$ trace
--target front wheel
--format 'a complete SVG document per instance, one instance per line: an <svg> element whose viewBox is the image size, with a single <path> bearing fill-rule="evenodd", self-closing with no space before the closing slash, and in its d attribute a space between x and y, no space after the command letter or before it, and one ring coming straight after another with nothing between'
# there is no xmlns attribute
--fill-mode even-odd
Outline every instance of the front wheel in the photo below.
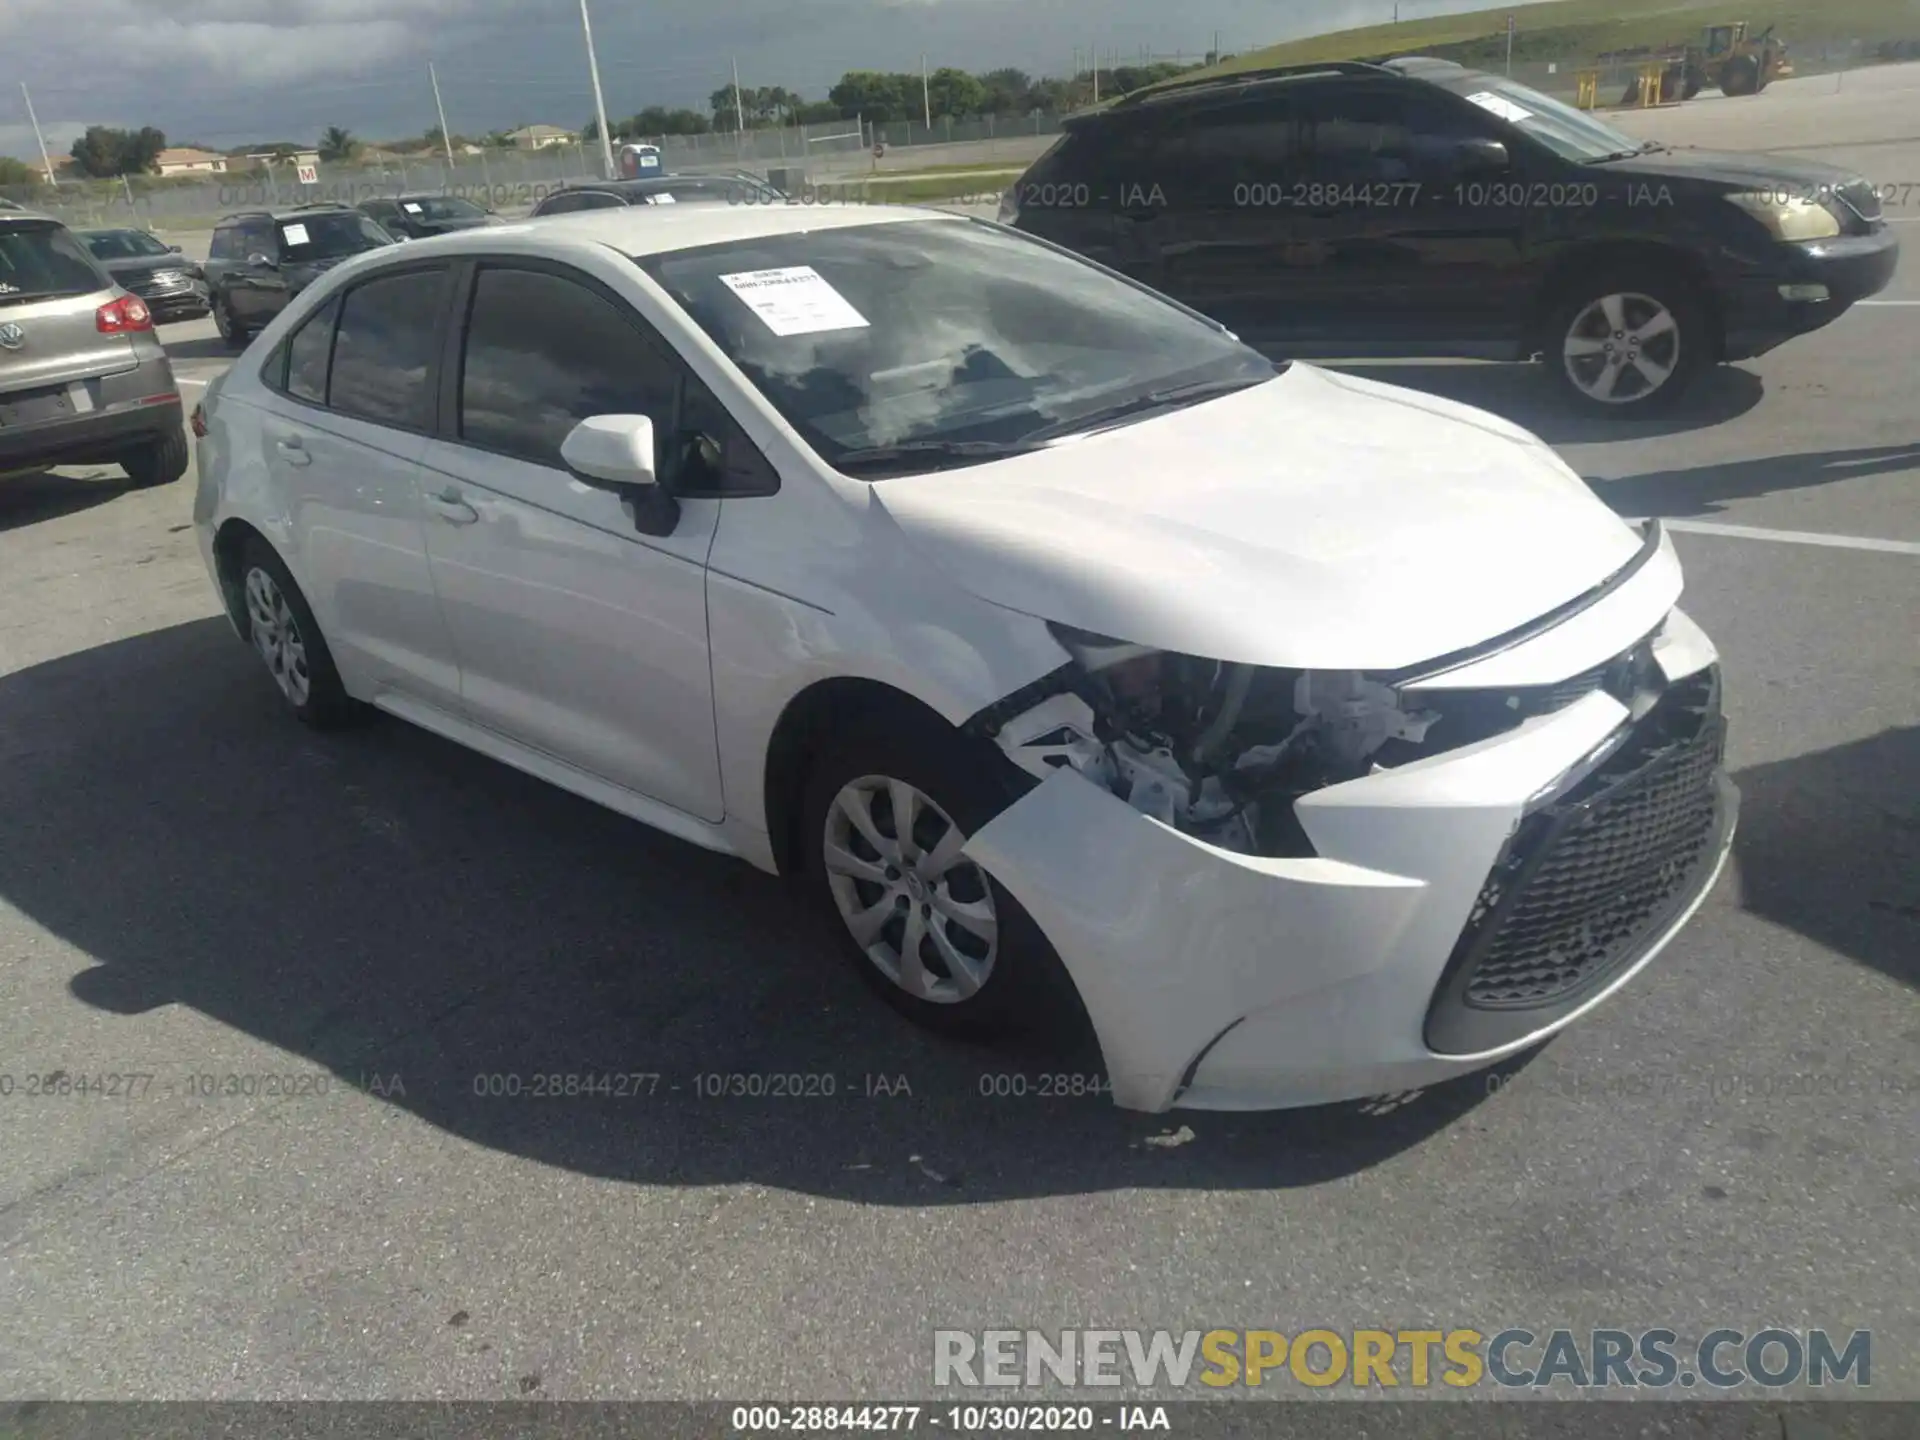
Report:
<svg viewBox="0 0 1920 1440"><path fill-rule="evenodd" d="M366 710L348 695L312 611L280 557L261 539L248 542L241 559L241 587L244 598L248 638L297 719L317 729L338 729L361 718Z"/></svg>
<svg viewBox="0 0 1920 1440"><path fill-rule="evenodd" d="M902 716L897 724L870 723L837 736L812 765L803 796L804 882L860 977L894 1008L928 1029L982 1039L1021 1033L1064 1035L1081 1015L1071 981L1038 926L1004 887L962 851L967 841L1018 795L1004 758L933 723Z"/></svg>
<svg viewBox="0 0 1920 1440"><path fill-rule="evenodd" d="M1567 402L1582 413L1609 418L1634 419L1665 411L1681 398L1707 362L1712 351L1705 312L1684 283L1668 276L1623 271L1604 273L1571 288L1553 308L1545 326L1546 359L1550 373Z"/></svg>

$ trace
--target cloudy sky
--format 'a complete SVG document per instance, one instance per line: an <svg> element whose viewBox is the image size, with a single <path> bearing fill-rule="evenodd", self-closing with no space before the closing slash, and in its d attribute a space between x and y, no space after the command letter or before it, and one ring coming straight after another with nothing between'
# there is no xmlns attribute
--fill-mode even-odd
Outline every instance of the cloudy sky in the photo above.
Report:
<svg viewBox="0 0 1920 1440"><path fill-rule="evenodd" d="M435 122L426 64L437 64L451 129L472 132L527 123L581 124L593 112L576 0L0 0L0 153L28 158L34 147L19 84L26 81L50 147L63 152L87 124L156 125L175 143L199 142L223 148L272 138L308 142L325 126L338 123L369 139L419 134ZM727 82L736 57L743 85L781 84L816 99L848 68L915 69L921 56L974 71L1010 64L1037 74L1067 73L1079 49L1198 57L1218 34L1226 51L1393 18L1394 0L748 0L589 0L609 114L628 115L647 104L696 105ZM1484 8L1488 0L1400 0L1402 18Z"/></svg>

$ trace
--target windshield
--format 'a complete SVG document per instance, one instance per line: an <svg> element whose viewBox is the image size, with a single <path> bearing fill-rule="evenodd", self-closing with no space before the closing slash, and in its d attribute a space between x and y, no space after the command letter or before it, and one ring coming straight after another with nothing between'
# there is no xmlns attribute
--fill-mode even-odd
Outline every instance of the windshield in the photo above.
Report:
<svg viewBox="0 0 1920 1440"><path fill-rule="evenodd" d="M100 272L70 232L55 224L24 224L0 223L0 306L33 300L89 294L110 288L111 282Z"/></svg>
<svg viewBox="0 0 1920 1440"><path fill-rule="evenodd" d="M1448 81L1449 87L1566 159L1580 163L1591 163L1641 151L1647 144L1603 122L1594 115L1551 98L1528 87L1503 78L1475 74L1466 79Z"/></svg>
<svg viewBox="0 0 1920 1440"><path fill-rule="evenodd" d="M340 258L394 243L389 235L368 217L350 212L333 212L280 221L278 226L284 249L284 261L294 264Z"/></svg>
<svg viewBox="0 0 1920 1440"><path fill-rule="evenodd" d="M958 219L913 221L771 236L644 258L641 263L828 462L906 446L889 473L910 473L988 458L996 448L1035 443L1185 400L1162 393L1204 386L1208 394L1273 378L1277 367L1212 324L1166 300L1054 249L984 224Z"/></svg>
<svg viewBox="0 0 1920 1440"><path fill-rule="evenodd" d="M485 217L486 212L472 202L456 197L438 197L428 196L407 199L399 202L401 210L408 216L432 221L478 219Z"/></svg>
<svg viewBox="0 0 1920 1440"><path fill-rule="evenodd" d="M106 260L169 256L173 253L164 245L144 232L124 230L85 232L82 237L95 259Z"/></svg>

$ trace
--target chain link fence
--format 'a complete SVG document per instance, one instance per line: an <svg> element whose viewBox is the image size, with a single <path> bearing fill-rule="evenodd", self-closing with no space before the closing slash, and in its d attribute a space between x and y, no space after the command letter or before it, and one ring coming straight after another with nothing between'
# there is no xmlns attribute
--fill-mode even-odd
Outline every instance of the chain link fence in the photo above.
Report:
<svg viewBox="0 0 1920 1440"><path fill-rule="evenodd" d="M376 153L349 163L319 164L315 184L302 184L293 162L217 173L96 180L63 177L57 186L0 187L0 199L54 214L76 227L130 226L158 230L201 230L233 210L323 202L355 203L374 197L427 192L459 194L509 216L523 212L557 187L604 176L603 152L600 144L575 141L534 149L489 149L478 153L385 155ZM664 169L683 172L786 169L812 177L911 172L922 164L1025 165L1059 130L1060 116L1028 116L879 124L852 121L725 134L649 137L662 151Z"/></svg>

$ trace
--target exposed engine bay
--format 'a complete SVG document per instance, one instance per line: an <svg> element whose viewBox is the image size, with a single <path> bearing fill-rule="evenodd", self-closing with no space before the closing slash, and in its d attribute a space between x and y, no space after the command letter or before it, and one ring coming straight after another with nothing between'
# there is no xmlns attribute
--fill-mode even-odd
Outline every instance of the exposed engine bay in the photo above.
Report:
<svg viewBox="0 0 1920 1440"><path fill-rule="evenodd" d="M1054 632L1074 662L982 713L971 727L996 739L1018 766L1039 777L1068 766L1145 814L1224 850L1279 857L1313 853L1293 805L1303 795L1497 735L1603 688L1639 712L1652 701L1651 637L1612 663L1552 687L1501 692L1450 690L1415 696L1359 672L1284 670L1226 663L1154 650L1056 626Z"/></svg>

